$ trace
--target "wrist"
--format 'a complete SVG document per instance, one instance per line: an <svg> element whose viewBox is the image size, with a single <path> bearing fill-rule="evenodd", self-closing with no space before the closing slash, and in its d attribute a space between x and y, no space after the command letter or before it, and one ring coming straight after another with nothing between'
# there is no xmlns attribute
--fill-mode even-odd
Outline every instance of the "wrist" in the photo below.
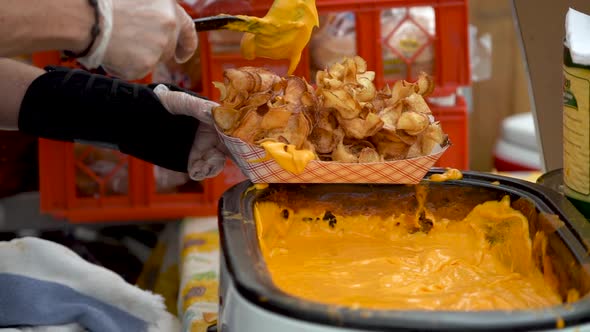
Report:
<svg viewBox="0 0 590 332"><path fill-rule="evenodd" d="M34 49L45 50L70 50L73 52L80 52L84 50L90 42L90 31L94 23L94 9L88 5L88 0L67 0L63 1L48 1L49 7L43 8L38 8L45 13L39 13L39 21L37 25L35 42L38 46ZM47 16L47 12L54 13Z"/></svg>
<svg viewBox="0 0 590 332"><path fill-rule="evenodd" d="M94 23L90 32L90 42L81 53L70 52L79 59L77 60L89 69L94 69L103 64L111 38L113 23L113 0L86 0L94 12Z"/></svg>
<svg viewBox="0 0 590 332"><path fill-rule="evenodd" d="M7 57L42 51L71 50L83 50L88 44L90 40L90 32L94 23L94 12L86 0L37 1L32 4L28 1L16 0L4 0L2 10L2 20L0 20L0 30L4 33L0 45L0 56Z"/></svg>
<svg viewBox="0 0 590 332"><path fill-rule="evenodd" d="M72 46L63 48L63 49L77 55L85 51L92 51L92 49L96 47L96 41L100 36L101 28L103 20L99 12L98 4L92 4L87 0L76 0L76 4L78 7L81 3L84 8L81 8L77 16L72 18L72 25L77 28L72 28L72 33L68 35L70 39L69 44ZM96 2L100 0L95 0Z"/></svg>

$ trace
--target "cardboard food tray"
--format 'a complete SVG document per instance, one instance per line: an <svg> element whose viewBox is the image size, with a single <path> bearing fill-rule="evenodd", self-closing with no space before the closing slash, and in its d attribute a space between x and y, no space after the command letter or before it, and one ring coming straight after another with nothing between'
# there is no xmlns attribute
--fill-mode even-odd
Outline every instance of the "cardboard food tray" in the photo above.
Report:
<svg viewBox="0 0 590 332"><path fill-rule="evenodd" d="M231 154L233 160L246 176L254 183L377 183L400 184L416 184L420 182L451 144L448 140L444 146L435 148L431 155L420 157L394 161L374 163L350 163L330 162L314 160L309 163L301 174L294 174L284 169L272 159L266 160L266 151L261 147L249 144L237 138L226 135L216 128L219 135Z"/></svg>

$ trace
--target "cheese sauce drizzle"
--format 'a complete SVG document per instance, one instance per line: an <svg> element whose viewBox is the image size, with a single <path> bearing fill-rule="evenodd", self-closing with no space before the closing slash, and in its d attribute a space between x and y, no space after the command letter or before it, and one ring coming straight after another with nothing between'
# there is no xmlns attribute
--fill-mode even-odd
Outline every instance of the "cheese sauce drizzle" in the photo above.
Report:
<svg viewBox="0 0 590 332"><path fill-rule="evenodd" d="M246 59L251 60L257 57L263 57L273 59L288 59L290 63L287 74L292 74L300 61L302 51L309 42L314 27L319 27L319 18L314 0L275 0L268 13L262 18L240 15L235 15L244 20L230 23L224 27L230 30L246 32L241 43L241 52Z"/></svg>

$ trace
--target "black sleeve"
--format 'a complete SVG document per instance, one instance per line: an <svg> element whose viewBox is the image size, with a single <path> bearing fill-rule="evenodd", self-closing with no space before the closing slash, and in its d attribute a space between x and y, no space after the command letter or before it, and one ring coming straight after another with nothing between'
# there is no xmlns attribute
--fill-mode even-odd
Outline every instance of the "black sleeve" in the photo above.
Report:
<svg viewBox="0 0 590 332"><path fill-rule="evenodd" d="M19 130L39 137L64 141L80 141L106 144L127 154L151 163L176 171L187 172L188 157L199 124L198 120L188 116L170 114L160 102L150 86L130 83L100 75L92 74L81 70L56 67L47 67L47 72L36 79L27 90L20 109L19 118Z"/></svg>

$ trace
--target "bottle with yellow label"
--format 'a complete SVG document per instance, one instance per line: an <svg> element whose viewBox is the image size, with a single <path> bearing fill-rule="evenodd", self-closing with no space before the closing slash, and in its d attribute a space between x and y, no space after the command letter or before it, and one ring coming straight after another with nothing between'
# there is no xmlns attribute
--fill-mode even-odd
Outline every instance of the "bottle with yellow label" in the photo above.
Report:
<svg viewBox="0 0 590 332"><path fill-rule="evenodd" d="M573 204L586 216L590 216L590 65L574 63L569 48L565 46L564 53L563 120L564 160L564 192Z"/></svg>

